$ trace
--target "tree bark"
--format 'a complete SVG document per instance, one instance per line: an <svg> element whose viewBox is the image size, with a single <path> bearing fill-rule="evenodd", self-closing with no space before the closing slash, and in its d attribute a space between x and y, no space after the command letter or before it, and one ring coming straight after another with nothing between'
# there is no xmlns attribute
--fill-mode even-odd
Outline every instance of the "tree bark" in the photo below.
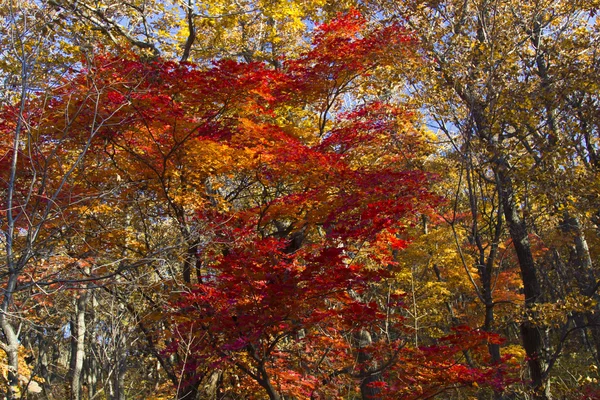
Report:
<svg viewBox="0 0 600 400"><path fill-rule="evenodd" d="M381 377L380 374L369 374L369 369L366 364L370 361L370 356L364 349L372 344L372 338L370 333L366 329L362 329L356 336L358 351L357 361L360 366L360 375L366 375L361 381L360 386L361 396L363 400L377 400L381 399L381 391L379 388L371 386L372 383L380 381Z"/></svg>
<svg viewBox="0 0 600 400"><path fill-rule="evenodd" d="M513 183L508 173L508 163L501 157L496 157L495 162L497 182L505 218L517 257L523 283L527 313L541 298L540 286L536 274L536 268L525 221L519 215L516 203ZM543 341L538 329L529 319L526 315L520 327L523 345L527 355L531 384L534 390L534 398L542 400L550 399L549 386L547 380L545 362L543 355Z"/></svg>
<svg viewBox="0 0 600 400"><path fill-rule="evenodd" d="M199 394L203 400L218 400L218 395L219 383L221 379L222 375L222 370L216 370L209 374L206 380L202 386L202 389Z"/></svg>
<svg viewBox="0 0 600 400"><path fill-rule="evenodd" d="M0 322L5 338L6 342L3 346L7 356L8 371L7 373L8 385L7 400L15 400L21 398L18 376L18 364L19 358L18 354L19 342L18 337L11 323L7 319L3 309L0 318Z"/></svg>
<svg viewBox="0 0 600 400"><path fill-rule="evenodd" d="M85 317L88 295L88 291L83 289L76 301L76 317L74 325L74 332L71 331L73 343L71 358L71 400L81 400L82 378L82 373L85 354L85 334L86 326Z"/></svg>
<svg viewBox="0 0 600 400"><path fill-rule="evenodd" d="M575 251L576 255L575 260L575 277L581 293L589 297L600 301L600 297L597 292L598 284L593 268L593 264L588 244L582 227L579 219L568 212L565 212L563 217L562 228L564 232L572 234L575 246ZM593 344L592 354L598 367L600 367L600 305L596 305L594 312L589 311L585 313L588 328L592 338Z"/></svg>

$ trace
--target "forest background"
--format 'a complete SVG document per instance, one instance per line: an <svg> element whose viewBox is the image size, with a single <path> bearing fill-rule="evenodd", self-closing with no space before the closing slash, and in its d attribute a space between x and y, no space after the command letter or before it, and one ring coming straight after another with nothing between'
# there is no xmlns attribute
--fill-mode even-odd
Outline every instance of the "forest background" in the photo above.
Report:
<svg viewBox="0 0 600 400"><path fill-rule="evenodd" d="M600 399L600 322L598 253L600 249L598 0L541 0L525 4L512 0L311 0L129 0L1 0L0 5L0 235L0 390L6 399L473 399Z"/></svg>

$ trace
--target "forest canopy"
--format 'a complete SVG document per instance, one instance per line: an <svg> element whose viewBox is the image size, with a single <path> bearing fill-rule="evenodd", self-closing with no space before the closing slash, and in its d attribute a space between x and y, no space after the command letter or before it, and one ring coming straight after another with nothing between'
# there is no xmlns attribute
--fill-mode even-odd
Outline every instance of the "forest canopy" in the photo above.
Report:
<svg viewBox="0 0 600 400"><path fill-rule="evenodd" d="M0 191L0 393L7 399L211 399L589 399L600 398L600 270L596 262L600 251L598 55L598 2L552 0L523 5L512 0L425 1L181 0L168 1L8 0L0 3Z"/></svg>

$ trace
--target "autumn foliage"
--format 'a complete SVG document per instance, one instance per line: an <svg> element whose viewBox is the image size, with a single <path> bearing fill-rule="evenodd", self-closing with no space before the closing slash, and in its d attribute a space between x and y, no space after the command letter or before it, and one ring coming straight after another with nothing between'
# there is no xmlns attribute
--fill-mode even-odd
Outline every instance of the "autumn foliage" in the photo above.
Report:
<svg viewBox="0 0 600 400"><path fill-rule="evenodd" d="M406 247L405 228L413 224L418 213L425 213L440 200L428 189L433 177L411 167L411 155L417 155L419 146L414 111L371 99L349 109L342 104L343 97L374 84L369 75L400 57L411 57L412 36L397 24L367 31L364 19L356 11L317 29L312 50L292 60L280 59L281 67L275 70L263 63L242 63L226 60L206 69L189 64L136 60L98 56L94 84L107 88L105 103L112 121L98 134L115 163L133 184L143 183L172 208L156 218L175 217L185 235L189 226L199 227L201 244L190 245L196 277L184 270L184 280L192 285L172 299L165 311L172 332L162 334L165 354L174 353L181 361L180 396L196 391L201 381L217 369L232 383L221 390L258 397L334 398L356 390L367 396L407 396L417 398L462 385L492 385L501 392L505 373L495 366L465 366L461 352L479 352L488 341L499 340L496 336L461 327L432 347L412 348L406 341L401 301L387 301L381 285L391 278L395 267L394 252ZM311 128L297 129L296 122L315 117L301 113L304 108L318 115Z"/></svg>
<svg viewBox="0 0 600 400"><path fill-rule="evenodd" d="M552 171L552 161L544 150L559 143L535 133L559 119L549 102L538 101L542 123L519 126L504 93L493 101L478 92L478 74L492 74L492 67L459 58L459 50L483 54L488 48L452 40L463 28L485 43L484 27L462 26L469 12L447 32L445 3L358 2L362 10L319 2L313 6L290 1L286 12L267 1L242 11L223 1L195 10L191 2L181 9L187 22L170 31L188 34L180 61L159 55L174 38L150 44L151 32L139 40L120 27L121 4L76 7L58 0L51 3L56 14L40 31L56 34L67 26L71 35L52 54L66 57L75 46L81 58L70 59L53 82L33 81L23 61L22 92L7 90L0 104L0 216L4 265L0 306L2 392L9 398L130 398L137 383L142 397L158 399L408 399L522 396L545 400L551 375L578 331L596 359L597 283L588 246L580 220L589 223L597 217L581 217L565 198L542 190L546 178L537 170ZM86 22L108 39L93 49L81 43ZM301 45L277 30L296 31L308 12L314 14ZM579 167L594 175L595 144L589 143ZM149 14L140 19L157 25L164 36L172 20ZM592 398L597 391L582 376L580 395ZM543 56L525 64L541 73ZM441 54L438 41L458 51ZM428 18L439 25L439 31L427 31ZM568 263L578 266L570 279L565 271ZM563 124L584 116L575 110ZM441 130L435 135L425 127L436 123ZM535 224L557 226L553 234ZM569 175L565 162L554 172ZM535 77L514 81L524 87ZM561 112L576 106L572 98ZM562 287L549 282L559 276ZM578 200L593 203L593 195Z"/></svg>

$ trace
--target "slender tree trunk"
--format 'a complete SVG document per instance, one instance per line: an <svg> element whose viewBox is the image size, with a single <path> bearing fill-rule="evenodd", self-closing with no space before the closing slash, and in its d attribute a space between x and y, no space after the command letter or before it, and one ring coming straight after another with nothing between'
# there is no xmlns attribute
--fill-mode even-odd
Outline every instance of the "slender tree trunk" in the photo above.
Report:
<svg viewBox="0 0 600 400"><path fill-rule="evenodd" d="M483 328L486 332L495 333L494 322L494 307L495 305L493 299L492 276L493 264L495 260L497 251L497 242L492 243L492 249L489 254L484 266L481 267L480 275L482 282L482 296L484 301L485 311L484 324ZM488 344L488 351L491 357L493 363L498 363L501 361L500 346L497 344Z"/></svg>
<svg viewBox="0 0 600 400"><path fill-rule="evenodd" d="M88 399L94 398L96 391L96 385L98 381L97 369L95 360L92 358L87 358L84 363L85 377L87 385L88 393Z"/></svg>
<svg viewBox="0 0 600 400"><path fill-rule="evenodd" d="M112 377L113 381L114 392L111 398L113 400L125 400L126 396L125 389L126 356L125 352L126 348L125 337L118 324L113 324L113 341L114 345L113 354L113 359L114 373Z"/></svg>
<svg viewBox="0 0 600 400"><path fill-rule="evenodd" d="M39 352L38 359L40 374L44 381L42 385L44 392L47 398L51 387L51 379L49 371L49 363L50 365L49 356L49 343L47 343L44 333L38 332L38 344Z"/></svg>
<svg viewBox="0 0 600 400"><path fill-rule="evenodd" d="M88 399L92 399L96 395L96 391L98 382L98 364L95 357L90 356L84 359L84 374L87 385L88 395ZM95 311L98 307L98 303L95 291L91 291L89 295L90 297L89 301L91 306L87 315L88 319L87 326L94 327L96 323L95 321L96 317ZM96 353L93 350L95 344L94 341L94 335L86 335L85 340L89 355Z"/></svg>
<svg viewBox="0 0 600 400"><path fill-rule="evenodd" d="M13 295L16 289L18 277L23 266L25 266L30 255L30 248L28 248L18 257L15 251L14 241L17 236L17 222L21 215L14 206L17 202L17 189L16 185L18 169L18 161L24 134L26 131L25 118L29 87L29 75L34 65L24 60L33 60L30 54L26 55L24 45L17 46L15 41L14 49L18 55L17 59L22 60L20 67L20 77L21 81L19 105L19 112L14 133L12 148L12 158L10 162L8 185L4 187L6 204L6 216L1 222L6 224L6 230L2 230L5 251L6 267L8 275L0 311L0 326L6 339L2 346L7 355L8 369L7 375L8 385L7 400L20 399L21 395L19 386L18 355L19 341L17 331L9 319L9 311L13 303ZM15 23L12 27L17 32L24 33ZM9 18L10 24L14 23L15 19ZM11 5L11 15L14 10Z"/></svg>
<svg viewBox="0 0 600 400"><path fill-rule="evenodd" d="M578 218L565 211L563 219L562 228L566 233L572 233L574 241L576 256L575 275L581 293L586 296L600 300L597 290L598 283L593 268L593 264L588 244L582 227ZM592 352L596 363L600 368L600 305L596 305L596 312L586 312L585 317L587 321L588 328L592 338L593 346Z"/></svg>
<svg viewBox="0 0 600 400"><path fill-rule="evenodd" d="M481 281L481 298L485 307L484 322L483 328L486 332L495 333L494 320L494 307L492 281L494 263L495 263L498 251L498 244L503 231L502 216L502 206L492 211L496 217L496 222L494 227L493 236L488 239L491 243L491 247L486 256L486 250L479 225L480 214L479 209L479 200L476 187L476 182L473 176L474 170L471 151L472 144L471 139L467 134L468 140L465 144L465 167L466 177L472 221L470 234L471 240L478 250L477 270ZM488 350L493 363L499 363L501 359L500 348L499 344L488 344Z"/></svg>
<svg viewBox="0 0 600 400"><path fill-rule="evenodd" d="M2 346L7 356L8 371L7 373L8 385L7 400L21 399L21 395L18 377L19 375L19 357L18 353L19 345L19 340L17 331L10 320L8 315L13 294L16 288L18 273L17 275L18 268L15 268L9 257L9 276L0 312L0 326L4 335L5 341Z"/></svg>
<svg viewBox="0 0 600 400"><path fill-rule="evenodd" d="M71 367L71 400L81 400L82 377L82 373L85 354L85 338L86 324L85 320L86 308L89 292L83 289L76 301L76 312L73 335L74 342L72 342Z"/></svg>
<svg viewBox="0 0 600 400"><path fill-rule="evenodd" d="M122 353L119 357L118 365L116 365L115 372L115 381L116 395L114 400L126 400L125 383L125 375L126 371L125 364L123 361L123 357Z"/></svg>

